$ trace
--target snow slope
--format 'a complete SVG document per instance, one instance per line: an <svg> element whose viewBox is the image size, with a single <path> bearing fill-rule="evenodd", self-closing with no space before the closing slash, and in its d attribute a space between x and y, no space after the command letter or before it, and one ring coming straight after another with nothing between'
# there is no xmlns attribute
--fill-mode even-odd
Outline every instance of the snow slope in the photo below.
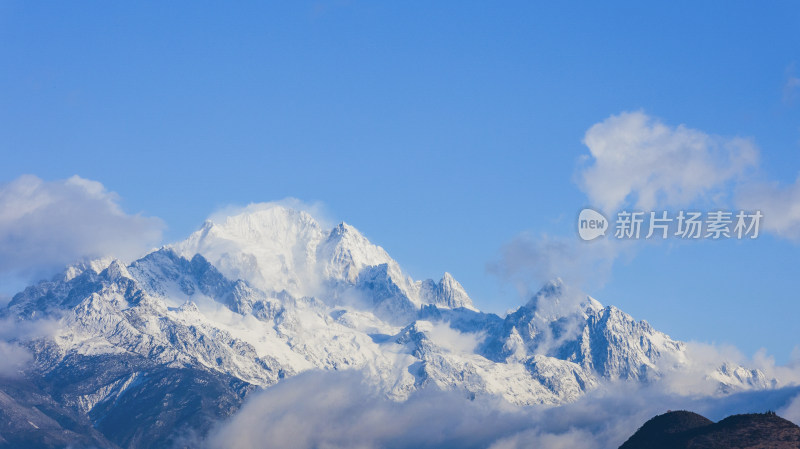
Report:
<svg viewBox="0 0 800 449"><path fill-rule="evenodd" d="M429 387L460 391L469 396L497 395L514 404L560 404L574 400L608 382L653 382L692 365L684 345L613 307L573 293L559 280L549 283L526 304L504 317L478 311L461 285L447 272L440 281L410 279L382 248L371 243L353 227L343 223L327 231L309 214L276 205L207 223L185 241L155 251L125 267L115 259L70 267L59 277L27 288L16 296L0 314L7 323L49 322L52 332L18 339L33 353L35 363L28 375L49 379L49 390L64 405L87 415L99 426L124 412L129 397L148 397L173 378L191 391L193 379L202 379L230 404L238 404L253 387L267 387L305 370L361 369L387 396L401 401L418 388ZM740 389L773 387L778 383L760 372L727 362L701 374L725 392ZM186 408L187 416L198 411Z"/></svg>

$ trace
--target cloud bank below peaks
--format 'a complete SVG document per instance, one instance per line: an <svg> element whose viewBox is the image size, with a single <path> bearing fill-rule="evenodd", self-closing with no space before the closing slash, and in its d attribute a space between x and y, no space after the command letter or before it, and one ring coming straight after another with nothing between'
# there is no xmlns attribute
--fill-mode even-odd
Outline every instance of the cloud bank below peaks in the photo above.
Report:
<svg viewBox="0 0 800 449"><path fill-rule="evenodd" d="M695 396L691 397L676 395L663 388L663 384L612 383L585 396L575 402L557 407L515 407L501 400L486 396L469 399L458 392L447 392L429 388L416 391L405 402L395 402L378 395L358 371L307 372L285 380L250 397L241 409L227 421L217 426L204 442L191 442L190 446L232 449L258 447L269 441L270 447L289 447L297 449L382 448L465 448L518 449L535 447L581 449L616 448L647 420L670 409L691 409L717 421L730 414L776 410L788 417L797 418L800 401L797 388L751 392L721 397Z"/></svg>

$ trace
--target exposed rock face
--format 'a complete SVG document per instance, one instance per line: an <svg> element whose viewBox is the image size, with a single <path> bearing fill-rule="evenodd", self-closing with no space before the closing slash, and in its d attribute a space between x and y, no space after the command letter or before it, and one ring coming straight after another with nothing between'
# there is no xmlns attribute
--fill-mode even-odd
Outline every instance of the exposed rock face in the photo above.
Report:
<svg viewBox="0 0 800 449"><path fill-rule="evenodd" d="M69 267L63 275L27 288L0 311L0 319L13 326L33 326L47 331L21 334L13 343L30 352L33 362L22 375L33 393L52 405L53 415L71 416L69 426L59 419L49 428L70 438L70 432L97 446L148 447L180 431L202 435L216 421L232 414L253 389L270 387L282 379L307 370L362 369L379 389L392 399L403 400L422 386L463 392L466 396L497 395L516 405L556 405L574 401L606 381L651 382L670 369L679 369L685 357L685 345L618 310L586 297L575 298L559 280L549 284L518 310L504 317L478 311L459 282L446 272L440 281L413 281L382 248L372 244L352 226L341 224L328 231L306 213L275 207L228 218L220 223L209 223L182 243L153 252L127 266L111 259ZM727 363L707 376L727 389L770 387L763 373ZM0 433L7 443L26 432L31 403L3 389L8 410L17 410L9 435Z"/></svg>

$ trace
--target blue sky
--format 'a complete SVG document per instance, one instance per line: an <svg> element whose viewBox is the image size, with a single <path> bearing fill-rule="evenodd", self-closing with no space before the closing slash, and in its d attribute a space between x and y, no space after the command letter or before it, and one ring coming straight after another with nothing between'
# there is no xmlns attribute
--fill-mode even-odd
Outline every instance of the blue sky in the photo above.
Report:
<svg viewBox="0 0 800 449"><path fill-rule="evenodd" d="M217 208L292 197L324 204L332 218L349 222L386 249L416 278L437 277L447 270L463 283L481 308L501 312L522 303L516 287L486 269L520 233L574 238L574 217L590 201L579 180L590 150L581 142L590 127L624 111L640 111L672 128L682 124L711 136L750 138L761 154L757 178L790 186L800 172L800 67L800 8L794 2L673 2L655 6L640 2L555 4L468 2L257 2L222 6L211 2L131 3L39 3L8 1L0 3L0 150L0 183L9 183L26 173L51 181L78 175L117 193L125 211L161 218L167 225L164 242L184 238ZM800 316L800 245L787 235L769 232L753 242L670 242L641 246L630 256L616 259L610 273L584 285L585 290L605 303L615 305L679 339L733 344L749 355L763 346L783 362L800 340L796 317ZM542 281L531 276L530 289Z"/></svg>

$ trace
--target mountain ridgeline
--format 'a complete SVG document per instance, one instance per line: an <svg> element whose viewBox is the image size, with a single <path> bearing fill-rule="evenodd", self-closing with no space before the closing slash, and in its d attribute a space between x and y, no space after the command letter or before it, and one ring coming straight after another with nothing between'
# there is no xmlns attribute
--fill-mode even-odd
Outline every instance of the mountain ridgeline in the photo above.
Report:
<svg viewBox="0 0 800 449"><path fill-rule="evenodd" d="M217 422L235 413L250 393L305 371L360 369L375 387L391 400L402 401L423 387L461 392L469 397L492 395L518 405L558 405L577 400L606 381L653 382L688 365L686 346L645 323L589 297L575 295L556 279L507 317L479 311L459 282L446 272L440 280L412 280L382 248L371 243L353 227L343 223L326 230L309 214L279 206L257 207L218 222L209 222L183 242L161 248L128 265L109 259L71 266L54 279L33 285L16 295L0 314L6 326L20 329L11 343L31 356L19 375L0 379L0 402L6 427L0 427L0 447L58 447L64 440L87 446L137 448L165 446L187 435L202 436ZM760 372L726 362L704 374L721 392L770 387L777 383Z"/></svg>

